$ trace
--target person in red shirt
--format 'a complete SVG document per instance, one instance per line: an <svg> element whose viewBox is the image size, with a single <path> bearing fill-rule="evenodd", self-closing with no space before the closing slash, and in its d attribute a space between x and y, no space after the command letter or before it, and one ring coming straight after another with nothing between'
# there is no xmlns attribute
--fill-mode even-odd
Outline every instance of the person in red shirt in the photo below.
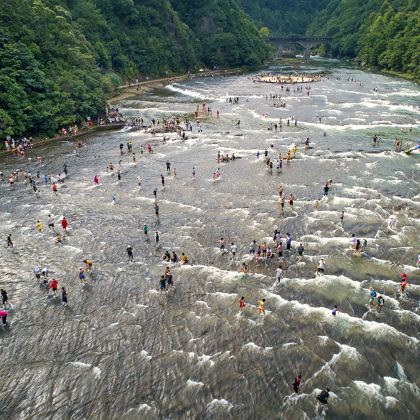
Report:
<svg viewBox="0 0 420 420"><path fill-rule="evenodd" d="M302 376L300 374L295 377L293 385L294 392L297 393L299 392L299 388L301 384Z"/></svg>
<svg viewBox="0 0 420 420"><path fill-rule="evenodd" d="M7 320L8 312L4 310L0 310L0 317L2 321L2 325L4 326L7 325Z"/></svg>
<svg viewBox="0 0 420 420"><path fill-rule="evenodd" d="M402 295L404 293L406 288L408 284L408 279L405 273L403 273L401 274L401 278L400 291Z"/></svg>
<svg viewBox="0 0 420 420"><path fill-rule="evenodd" d="M246 306L246 302L244 297L241 297L241 298L239 302L240 310L242 311L244 310Z"/></svg>
<svg viewBox="0 0 420 420"><path fill-rule="evenodd" d="M57 296L58 281L54 278L50 281L49 287L52 291L55 297L56 296Z"/></svg>
<svg viewBox="0 0 420 420"><path fill-rule="evenodd" d="M61 222L61 225L64 231L66 231L68 226L68 222L66 218L64 216Z"/></svg>
<svg viewBox="0 0 420 420"><path fill-rule="evenodd" d="M58 191L57 185L54 183L52 185L52 190L54 195L57 195Z"/></svg>

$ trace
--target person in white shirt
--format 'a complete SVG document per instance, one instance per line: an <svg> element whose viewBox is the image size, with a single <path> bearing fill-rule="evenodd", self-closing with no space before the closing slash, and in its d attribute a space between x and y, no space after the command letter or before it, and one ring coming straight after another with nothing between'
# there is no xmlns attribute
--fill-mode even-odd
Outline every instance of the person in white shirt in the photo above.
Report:
<svg viewBox="0 0 420 420"><path fill-rule="evenodd" d="M391 215L388 220L388 228L393 229L397 228L396 227L397 222L395 216L393 215Z"/></svg>
<svg viewBox="0 0 420 420"><path fill-rule="evenodd" d="M324 273L325 267L325 259L323 258L321 258L318 263L317 272L316 274L318 275L322 275L320 274Z"/></svg>
<svg viewBox="0 0 420 420"><path fill-rule="evenodd" d="M276 270L276 278L277 282L280 282L281 280L283 271L281 267L279 266Z"/></svg>
<svg viewBox="0 0 420 420"><path fill-rule="evenodd" d="M237 247L234 242L232 242L230 248L230 250L234 259L235 256L237 251Z"/></svg>
<svg viewBox="0 0 420 420"><path fill-rule="evenodd" d="M351 245L352 243L352 248L355 249L357 243L357 239L354 234L352 234Z"/></svg>

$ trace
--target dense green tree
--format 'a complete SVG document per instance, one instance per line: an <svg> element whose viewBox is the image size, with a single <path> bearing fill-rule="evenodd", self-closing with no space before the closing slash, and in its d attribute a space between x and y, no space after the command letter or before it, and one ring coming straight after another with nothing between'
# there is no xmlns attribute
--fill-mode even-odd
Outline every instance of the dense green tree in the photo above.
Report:
<svg viewBox="0 0 420 420"><path fill-rule="evenodd" d="M333 53L340 57L359 57L363 63L368 65L406 73L410 73L419 78L420 70L420 0L333 0L326 9L319 13L309 29L310 33L327 35L333 37Z"/></svg>
<svg viewBox="0 0 420 420"><path fill-rule="evenodd" d="M201 60L208 66L231 66L254 65L263 62L268 56L270 50L254 24L245 14L234 0L195 0L193 5L183 0L170 0L173 7L192 30L199 41L197 46Z"/></svg>
<svg viewBox="0 0 420 420"><path fill-rule="evenodd" d="M188 2L164 0L9 0L3 2L0 11L0 136L45 133L51 135L61 126L81 121L104 110L107 96L124 80L148 76L169 75L197 70L204 65L236 66L261 64L267 57L269 49L253 23L239 8L234 0L197 0L192 8ZM198 20L191 19L191 9ZM211 29L205 26L206 22L211 22Z"/></svg>
<svg viewBox="0 0 420 420"><path fill-rule="evenodd" d="M317 12L324 9L331 0L242 0L238 0L238 2L249 16L250 16L257 22L258 26L267 26L274 35L304 34L308 26L312 21Z"/></svg>
<svg viewBox="0 0 420 420"><path fill-rule="evenodd" d="M368 65L411 74L420 78L420 44L419 40L420 32L420 0L263 0L238 0L246 12L256 21L259 26L267 26L274 35L307 34L326 36L333 38L331 54L338 57L360 58L361 62ZM320 51L325 51L325 46L321 46Z"/></svg>

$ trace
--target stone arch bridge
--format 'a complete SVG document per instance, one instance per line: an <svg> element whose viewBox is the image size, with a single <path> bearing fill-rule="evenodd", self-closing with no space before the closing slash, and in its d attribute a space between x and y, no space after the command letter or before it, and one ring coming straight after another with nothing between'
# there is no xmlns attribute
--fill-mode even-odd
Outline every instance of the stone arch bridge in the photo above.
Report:
<svg viewBox="0 0 420 420"><path fill-rule="evenodd" d="M283 37L270 37L270 42L277 47L277 50L275 58L282 58L284 48L288 45L293 44L298 44L304 48L304 58L306 59L310 58L310 52L311 48L315 47L321 44L326 44L330 46L332 45L332 38L327 37L307 36L293 35Z"/></svg>

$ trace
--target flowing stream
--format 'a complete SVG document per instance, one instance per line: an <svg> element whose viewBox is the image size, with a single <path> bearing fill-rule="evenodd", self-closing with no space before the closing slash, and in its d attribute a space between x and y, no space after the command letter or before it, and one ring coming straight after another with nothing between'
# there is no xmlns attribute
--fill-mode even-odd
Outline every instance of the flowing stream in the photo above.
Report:
<svg viewBox="0 0 420 420"><path fill-rule="evenodd" d="M213 110L213 118L200 118L202 134L192 118L193 130L184 141L174 134L153 135L138 131L108 132L90 137L77 158L69 141L30 150L29 159L3 158L0 167L6 178L0 186L1 283L14 306L8 315L9 327L0 327L1 353L0 418L239 419L316 419L315 398L321 389L330 388L330 409L319 417L363 419L372 418L416 419L420 414L419 326L420 272L415 268L419 252L420 196L420 156L394 152L394 138L400 137L406 145L416 143L420 135L420 88L410 82L345 67L336 62L313 62L301 70L307 72L330 71L329 77L311 85L311 92L283 92L278 85L254 83L249 75L198 79L175 84L120 103L120 111L128 117L139 116L147 122L179 114L181 122L205 101ZM275 277L277 261L257 261L248 254L251 241L272 243L274 228L293 237L292 250L283 254L284 277L278 284ZM165 268L160 256L167 250L189 255L192 264L172 267L175 287L167 293L159 292L159 279ZM68 292L69 306L64 307L35 281L34 266L45 266ZM18 169L41 173L39 200L20 180L12 191L5 175ZM268 172L262 155L265 149L274 160L295 142L298 156L278 174ZM105 170L110 160L118 168L119 144L132 141L138 164L125 152L121 160L121 182ZM43 182L43 175L61 173L65 162L70 172L55 197ZM61 247L46 224L49 213L55 218L57 232L61 215L70 222ZM78 275L84 257L94 259L92 286L80 286ZM383 312L368 309L370 286L385 297ZM282 216L277 189L282 182L287 196L295 194L294 209L287 204ZM235 260L218 249L220 236L239 247ZM350 248L352 234L368 243L363 255L357 257ZM402 271L410 277L407 294L398 301L396 293ZM217 164L217 152L234 154L241 159ZM293 394L292 382L298 373L304 377L299 395ZM286 108L275 108L269 94L281 94ZM156 225L153 191L156 187L161 223ZM266 315L258 317L257 300L266 298ZM325 274L315 276L319 258L325 257ZM323 197L324 183L330 178L334 179L328 197ZM126 246L134 247L134 263L127 263ZM282 129L267 131L268 125L282 118ZM250 264L250 274L245 278L239 271L243 262ZM176 169L176 177L166 175L166 160ZM151 241L144 241L143 224L150 227ZM239 297L245 296L248 307L240 314ZM286 67L273 67L268 70L282 74L292 71ZM5 240L11 232L15 249L6 248ZM395 229L387 228L391 214L398 220ZM160 248L155 247L153 231L160 231ZM35 229L38 218L45 225L42 234ZM299 243L305 245L304 257L296 255ZM313 148L304 150L303 143L310 136ZM222 177L215 182L211 176L219 167ZM227 102L228 97L239 97L238 105ZM93 186L93 176L99 175L100 187ZM340 312L334 317L330 312L336 303ZM154 154L147 153L146 143L153 144ZM376 146L372 139L375 134L382 138ZM161 184L160 173L165 175L165 188ZM117 197L116 205L111 204L113 192ZM139 191L136 176L143 180Z"/></svg>

